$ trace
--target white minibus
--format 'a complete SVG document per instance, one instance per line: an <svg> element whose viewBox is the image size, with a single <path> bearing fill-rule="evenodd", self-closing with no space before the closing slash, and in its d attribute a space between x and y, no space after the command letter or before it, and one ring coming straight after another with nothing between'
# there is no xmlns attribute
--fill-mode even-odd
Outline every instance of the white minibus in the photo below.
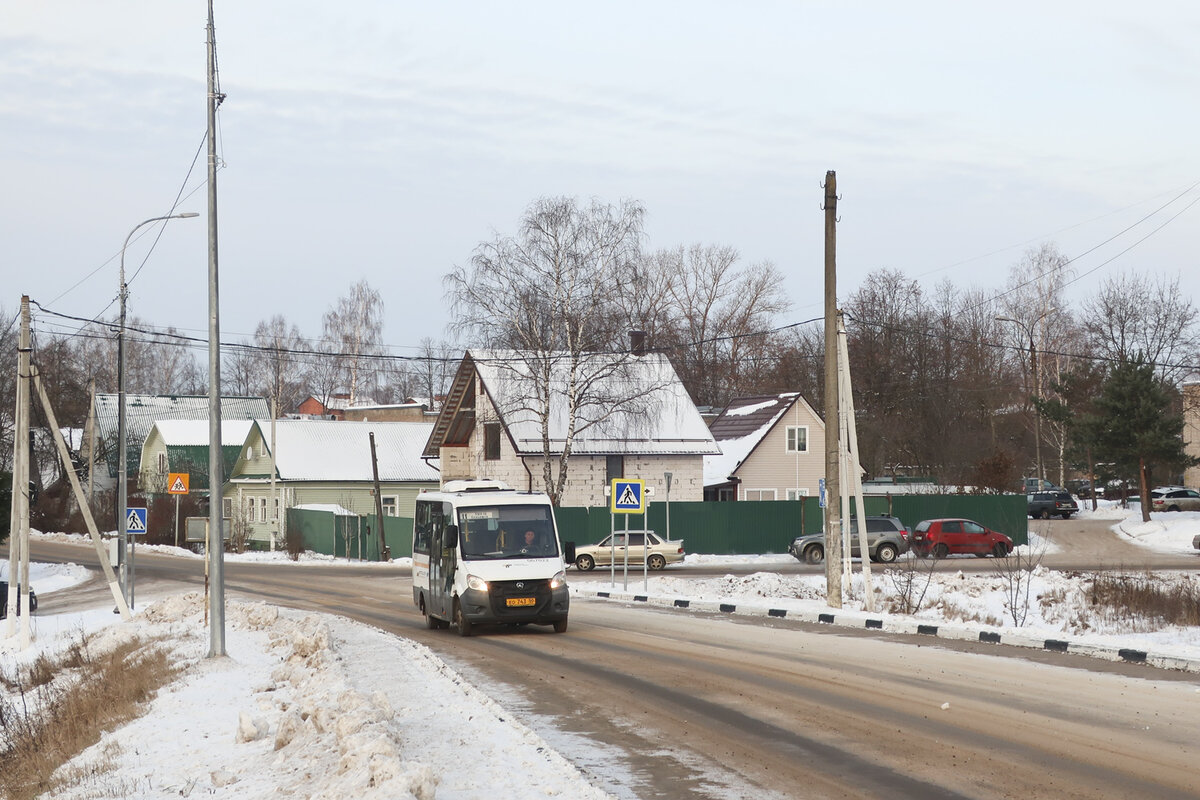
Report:
<svg viewBox="0 0 1200 800"><path fill-rule="evenodd" d="M431 629L455 626L460 634L468 637L478 624L551 625L558 634L567 630L569 603L563 558L551 502L545 493L519 493L496 481L456 481L448 481L439 492L423 492L417 496L414 522L412 579L414 601Z"/></svg>

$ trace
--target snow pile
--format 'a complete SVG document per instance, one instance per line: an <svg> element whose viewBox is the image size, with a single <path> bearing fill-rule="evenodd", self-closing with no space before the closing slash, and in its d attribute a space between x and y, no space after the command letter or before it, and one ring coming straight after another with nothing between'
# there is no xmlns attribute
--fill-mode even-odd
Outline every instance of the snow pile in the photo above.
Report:
<svg viewBox="0 0 1200 800"><path fill-rule="evenodd" d="M95 631L97 647L107 648L134 636L167 643L184 676L161 691L144 716L109 734L64 767L63 773L78 776L73 784L50 796L62 800L115 796L255 798L262 797L443 799L524 795L533 786L542 795L600 800L611 796L590 786L578 770L505 710L474 688L426 648L336 616L288 611L262 603L227 603L226 658L207 659L209 644L202 594L193 592L169 597L145 608L132 623L120 624L112 614L66 615L75 621L45 627L77 638L84 629ZM0 666L63 646L63 638L42 633L29 651L10 653L0 649Z"/></svg>

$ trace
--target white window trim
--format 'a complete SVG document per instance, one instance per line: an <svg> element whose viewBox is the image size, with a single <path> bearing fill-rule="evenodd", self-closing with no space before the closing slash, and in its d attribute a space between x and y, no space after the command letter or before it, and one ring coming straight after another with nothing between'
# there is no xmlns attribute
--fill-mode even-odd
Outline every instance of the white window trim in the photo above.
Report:
<svg viewBox="0 0 1200 800"><path fill-rule="evenodd" d="M387 517L399 517L399 495L381 495L381 502L384 514Z"/></svg>
<svg viewBox="0 0 1200 800"><path fill-rule="evenodd" d="M786 490L788 500L798 500L810 496L809 488L805 487L803 488L790 488Z"/></svg>
<svg viewBox="0 0 1200 800"><path fill-rule="evenodd" d="M745 488L743 491L742 499L748 501L748 494L751 492L758 492L760 495L756 501L772 501L777 499L777 490L774 488ZM770 493L770 497L766 497L760 496L764 493Z"/></svg>
<svg viewBox="0 0 1200 800"><path fill-rule="evenodd" d="M792 453L803 454L809 452L809 425L789 425L785 427L785 453ZM803 429L805 433L804 436L804 449L794 449L791 445L791 440L790 431L799 429Z"/></svg>

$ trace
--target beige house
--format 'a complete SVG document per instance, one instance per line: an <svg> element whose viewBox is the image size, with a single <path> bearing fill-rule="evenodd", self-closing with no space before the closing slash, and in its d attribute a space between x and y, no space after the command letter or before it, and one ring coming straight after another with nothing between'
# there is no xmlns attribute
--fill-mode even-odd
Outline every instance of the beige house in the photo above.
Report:
<svg viewBox="0 0 1200 800"><path fill-rule="evenodd" d="M581 410L582 421L572 442L565 490L559 504L565 506L606 506L604 490L614 478L640 479L660 497L666 496L666 473L672 474L671 500L698 501L703 498L703 458L720 451L666 356L657 353L623 358L606 355L604 359L621 362L590 388L594 396L605 396L605 380L613 385L611 396L627 398L618 406L596 403ZM458 479L496 479L522 491L542 491L545 451L541 414L548 410L549 447L555 470L566 439L566 374L561 362L545 361L552 373L549 409L533 400L539 390L528 374L531 362L515 351L467 351L424 449L425 458L440 457L442 481Z"/></svg>
<svg viewBox="0 0 1200 800"><path fill-rule="evenodd" d="M421 458L421 451L434 425L426 422L362 422L298 419L275 420L275 452L271 451L271 420L256 421L249 431L223 491L223 516L231 522L246 526L250 542L260 545L270 542L273 531L281 538L280 510L300 506L338 506L354 514L373 517L376 513L370 436L373 432L384 516L413 517L417 493L434 489L440 485L437 468ZM275 474L273 495L271 475Z"/></svg>
<svg viewBox="0 0 1200 800"><path fill-rule="evenodd" d="M1186 454L1200 458L1200 379L1196 379L1183 384L1183 408L1184 424L1183 437ZM1200 487L1200 466L1187 468L1184 474L1184 484L1189 487Z"/></svg>
<svg viewBox="0 0 1200 800"><path fill-rule="evenodd" d="M704 460L705 499L717 501L742 500L790 500L819 494L819 482L825 475L825 430L823 421L798 392L737 398L709 426L722 454L706 456Z"/></svg>

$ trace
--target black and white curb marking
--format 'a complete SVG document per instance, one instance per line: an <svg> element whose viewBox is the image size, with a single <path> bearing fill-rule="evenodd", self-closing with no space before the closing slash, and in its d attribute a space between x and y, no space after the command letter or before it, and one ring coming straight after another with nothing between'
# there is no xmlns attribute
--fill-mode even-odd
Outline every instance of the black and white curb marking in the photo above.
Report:
<svg viewBox="0 0 1200 800"><path fill-rule="evenodd" d="M853 614L781 609L753 604L739 604L655 596L618 591L593 591L572 587L572 594L581 597L593 597L621 602L630 602L671 609L792 619L806 622L880 631L1039 649L1055 652L1083 655L1107 660L1141 664L1159 668L1200 673L1200 660L1152 653L1128 648L1080 643L1056 639L1048 639L1020 631L994 631L955 625L938 625L922 623L906 618L872 617L861 612Z"/></svg>

